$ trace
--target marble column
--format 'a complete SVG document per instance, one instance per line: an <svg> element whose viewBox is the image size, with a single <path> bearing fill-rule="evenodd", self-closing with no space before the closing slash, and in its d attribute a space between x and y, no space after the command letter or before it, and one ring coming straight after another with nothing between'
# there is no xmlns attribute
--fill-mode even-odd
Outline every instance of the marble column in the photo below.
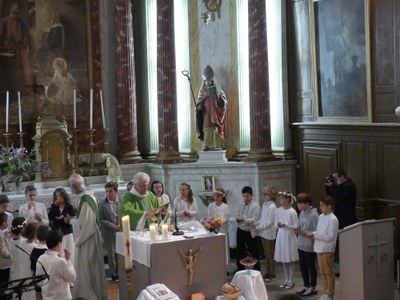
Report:
<svg viewBox="0 0 400 300"><path fill-rule="evenodd" d="M120 158L123 163L134 163L141 159L140 154L138 151L137 120L136 108L137 104L136 94L135 77L134 48L132 21L132 6L131 1L121 0L115 0L116 9L115 13L116 27L116 49L117 63L116 67L117 87L117 130Z"/></svg>
<svg viewBox="0 0 400 300"><path fill-rule="evenodd" d="M287 78L288 78L287 67L287 49L286 38L287 34L286 21L286 2L279 0L270 0L266 2L268 46L268 56L270 88L271 133L271 140L274 157L282 159L294 159L294 155L292 150L289 123L289 102Z"/></svg>
<svg viewBox="0 0 400 300"><path fill-rule="evenodd" d="M274 159L271 146L270 118L269 99L268 55L267 46L266 21L266 9L264 0L248 0L249 43L249 83L250 105L250 149L246 160L255 161L262 161Z"/></svg>
<svg viewBox="0 0 400 300"><path fill-rule="evenodd" d="M175 41L174 24L174 0L157 0L157 77L158 99L158 115L159 151L156 157L156 162L163 163L174 163L182 160L178 148L177 107L176 76Z"/></svg>

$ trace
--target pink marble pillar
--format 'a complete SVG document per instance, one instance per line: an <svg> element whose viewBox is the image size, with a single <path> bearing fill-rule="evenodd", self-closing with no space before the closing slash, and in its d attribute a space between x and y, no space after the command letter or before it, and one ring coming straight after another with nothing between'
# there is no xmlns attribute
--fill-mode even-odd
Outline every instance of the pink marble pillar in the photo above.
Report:
<svg viewBox="0 0 400 300"><path fill-rule="evenodd" d="M177 116L176 70L175 49L174 18L174 0L157 0L157 72L158 94L158 113L159 119L158 123L159 137L159 151L156 157L156 162L171 163L178 162L182 160L179 152L178 143Z"/></svg>
<svg viewBox="0 0 400 300"><path fill-rule="evenodd" d="M137 103L136 96L135 75L134 46L132 22L132 6L131 1L121 0L115 0L116 8L115 16L116 24L116 38L117 72L117 128L119 151L121 155L121 162L128 163L136 162L141 159L138 149L137 134L137 118L136 109Z"/></svg>
<svg viewBox="0 0 400 300"><path fill-rule="evenodd" d="M268 60L266 25L266 13L265 0L248 0L249 7L248 11L249 17L249 80L250 106L250 149L246 160L259 161L270 160L274 158L272 153L271 142L270 122L269 95Z"/></svg>

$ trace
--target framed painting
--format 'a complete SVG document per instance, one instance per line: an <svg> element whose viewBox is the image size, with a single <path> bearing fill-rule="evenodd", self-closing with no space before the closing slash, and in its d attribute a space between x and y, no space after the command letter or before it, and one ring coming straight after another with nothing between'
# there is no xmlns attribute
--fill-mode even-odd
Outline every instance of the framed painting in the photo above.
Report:
<svg viewBox="0 0 400 300"><path fill-rule="evenodd" d="M215 177L211 176L203 176L201 181L202 191L205 192L213 192L215 188Z"/></svg>
<svg viewBox="0 0 400 300"><path fill-rule="evenodd" d="M21 92L22 104L22 110L24 122L36 122L38 115L66 116L68 121L72 121L73 91L76 90L78 118L86 119L88 112L88 100L89 88L92 84L92 61L90 48L91 34L89 0L18 0L14 1L0 0L0 68L5 76L0 76L0 96L3 101L6 90L10 92L10 123L18 123L13 116L17 116L17 92ZM17 19L17 23L10 22L12 18ZM3 112L5 105L1 105Z"/></svg>
<svg viewBox="0 0 400 300"><path fill-rule="evenodd" d="M313 47L314 75L317 120L370 121L371 117L371 87L370 82L371 76L369 40L369 0L310 0L312 4L310 8Z"/></svg>

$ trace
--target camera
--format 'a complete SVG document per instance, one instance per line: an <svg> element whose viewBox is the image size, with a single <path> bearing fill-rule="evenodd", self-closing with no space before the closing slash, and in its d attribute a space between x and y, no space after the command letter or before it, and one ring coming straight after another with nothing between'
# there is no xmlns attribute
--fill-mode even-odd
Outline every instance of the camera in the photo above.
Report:
<svg viewBox="0 0 400 300"><path fill-rule="evenodd" d="M329 175L325 177L325 183L333 183L335 180L333 176L331 175L333 174L329 174Z"/></svg>

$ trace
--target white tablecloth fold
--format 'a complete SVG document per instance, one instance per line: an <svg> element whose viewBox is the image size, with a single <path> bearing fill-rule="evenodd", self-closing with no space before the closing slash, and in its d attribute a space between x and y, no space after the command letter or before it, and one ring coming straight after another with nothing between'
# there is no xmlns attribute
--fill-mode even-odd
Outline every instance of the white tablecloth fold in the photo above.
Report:
<svg viewBox="0 0 400 300"><path fill-rule="evenodd" d="M242 290L242 294L246 300L258 300L262 299L268 300L267 291L262 277L260 272L256 270L244 270L236 273L232 280L232 284L236 285Z"/></svg>

